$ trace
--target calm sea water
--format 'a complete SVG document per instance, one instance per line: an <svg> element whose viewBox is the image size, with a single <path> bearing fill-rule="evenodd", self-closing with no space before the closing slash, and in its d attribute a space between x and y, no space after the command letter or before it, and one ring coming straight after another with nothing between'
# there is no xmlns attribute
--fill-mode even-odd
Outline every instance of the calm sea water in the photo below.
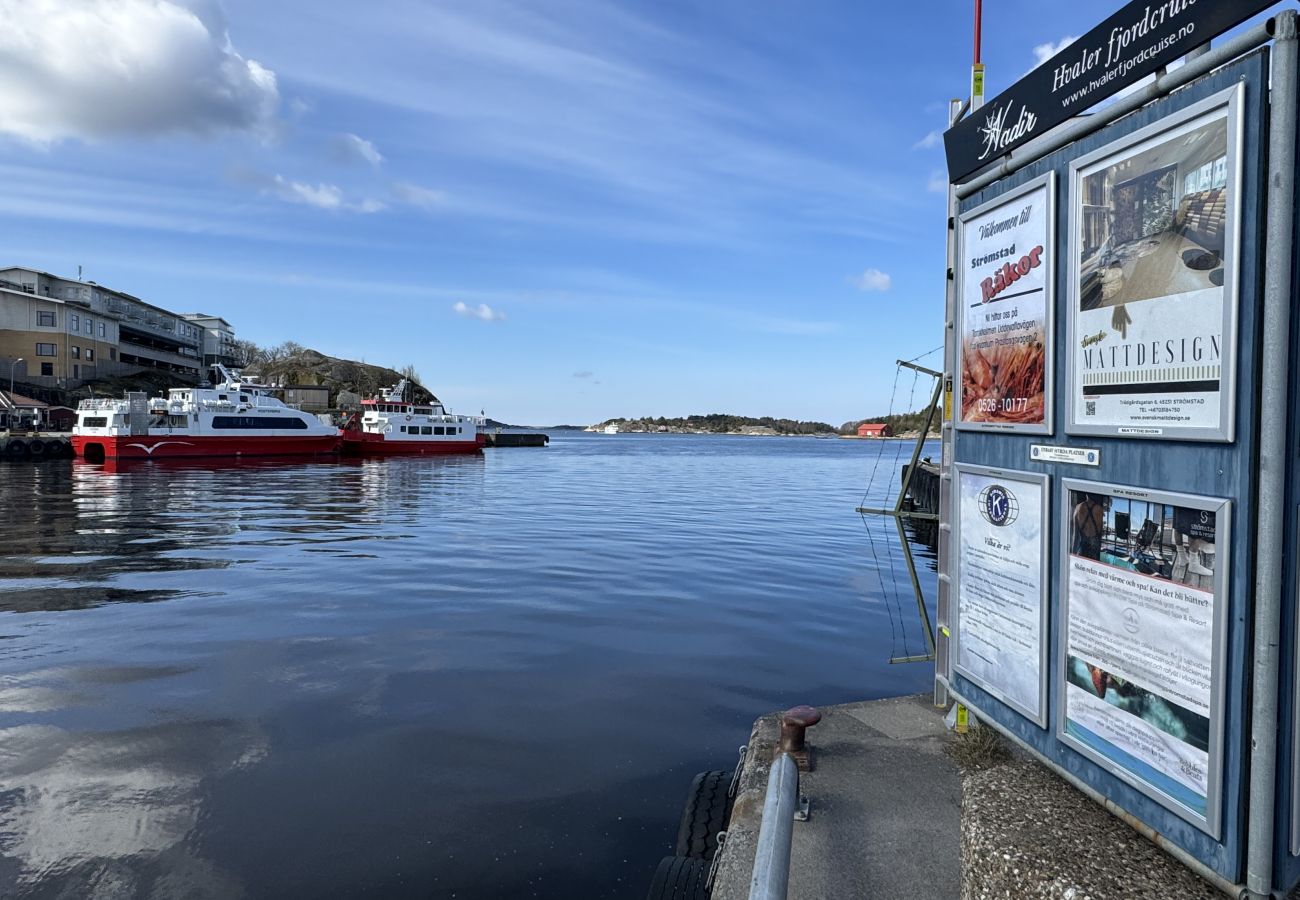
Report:
<svg viewBox="0 0 1300 900"><path fill-rule="evenodd" d="M69 462L0 465L0 896L63 898L513 897L641 899L658 858L671 853L684 794L695 771L730 766L756 715L800 702L826 704L929 689L928 665L888 665L890 655L923 652L924 644L892 523L861 519L854 507L885 500L911 447L907 443L775 438L555 434L549 449L501 449L473 457L300 464L141 466L116 473ZM932 598L935 578L927 562L921 580Z"/></svg>

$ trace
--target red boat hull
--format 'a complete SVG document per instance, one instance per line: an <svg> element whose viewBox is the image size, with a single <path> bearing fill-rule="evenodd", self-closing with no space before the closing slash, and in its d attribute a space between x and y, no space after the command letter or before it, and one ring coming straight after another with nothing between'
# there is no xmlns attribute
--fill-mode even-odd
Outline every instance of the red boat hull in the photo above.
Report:
<svg viewBox="0 0 1300 900"><path fill-rule="evenodd" d="M342 446L343 453L367 455L433 455L477 452L484 447L486 438L483 434L476 434L472 440L385 440L384 435L365 432L350 431L343 433Z"/></svg>
<svg viewBox="0 0 1300 900"><path fill-rule="evenodd" d="M340 438L336 435L302 436L198 436L176 435L132 436L86 436L74 434L70 440L77 457L93 461L97 459L165 459L211 457L292 456L326 455L339 451Z"/></svg>

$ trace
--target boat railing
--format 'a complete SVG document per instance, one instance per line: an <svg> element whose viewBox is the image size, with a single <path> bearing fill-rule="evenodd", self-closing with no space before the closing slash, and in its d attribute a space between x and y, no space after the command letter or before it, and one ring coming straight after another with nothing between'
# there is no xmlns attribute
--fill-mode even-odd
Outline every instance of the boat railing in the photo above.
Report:
<svg viewBox="0 0 1300 900"><path fill-rule="evenodd" d="M77 406L78 410L114 410L125 403L121 400L100 398L82 399Z"/></svg>

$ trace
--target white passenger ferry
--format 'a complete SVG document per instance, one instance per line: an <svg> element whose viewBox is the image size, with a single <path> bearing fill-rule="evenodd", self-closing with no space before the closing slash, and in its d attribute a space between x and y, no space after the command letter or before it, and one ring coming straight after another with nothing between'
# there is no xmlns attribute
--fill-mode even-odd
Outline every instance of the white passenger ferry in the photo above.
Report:
<svg viewBox="0 0 1300 900"><path fill-rule="evenodd" d="M479 451L487 439L481 430L482 418L448 413L435 396L429 403L417 404L405 399L410 382L403 378L398 384L361 403L364 410L345 425L342 433L344 452L370 455L463 453Z"/></svg>
<svg viewBox="0 0 1300 900"><path fill-rule="evenodd" d="M125 399L91 399L80 402L72 438L73 451L85 460L308 455L333 453L340 449L339 429L271 395L272 387L244 382L237 371L218 365L213 368L221 379L214 387L172 388L167 397L148 398L144 392L128 394Z"/></svg>

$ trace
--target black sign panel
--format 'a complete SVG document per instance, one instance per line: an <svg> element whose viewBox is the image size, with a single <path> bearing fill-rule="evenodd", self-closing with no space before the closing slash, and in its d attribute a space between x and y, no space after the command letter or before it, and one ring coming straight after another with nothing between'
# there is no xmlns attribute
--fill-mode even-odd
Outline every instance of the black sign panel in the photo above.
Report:
<svg viewBox="0 0 1300 900"><path fill-rule="evenodd" d="M1135 0L945 133L945 146L950 177L955 182L1182 56L1278 1L1270 0Z"/></svg>

